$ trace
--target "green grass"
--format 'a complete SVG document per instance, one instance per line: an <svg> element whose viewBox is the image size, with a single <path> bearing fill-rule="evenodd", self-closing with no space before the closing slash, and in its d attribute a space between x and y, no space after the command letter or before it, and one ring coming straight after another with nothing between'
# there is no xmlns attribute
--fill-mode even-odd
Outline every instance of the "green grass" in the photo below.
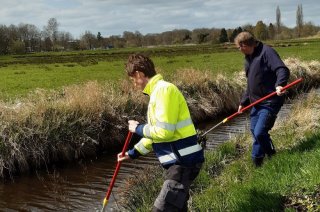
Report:
<svg viewBox="0 0 320 212"><path fill-rule="evenodd" d="M76 63L35 65L13 65L9 67L2 67L0 70L1 77L0 94L0 98L5 99L22 97L26 96L30 92L38 88L45 89L56 89L64 86L83 83L88 81L95 80L102 82L107 81L115 81L125 76L123 71L122 64L119 60L114 62L99 62L98 64L87 66L82 66Z"/></svg>
<svg viewBox="0 0 320 212"><path fill-rule="evenodd" d="M212 72L216 74L221 73L225 73L229 75L242 69L243 59L242 55L237 52L222 52L220 53L202 54L190 56L173 56L172 58L164 57L158 57L154 59L154 61L157 67L167 72L172 73L179 69L186 69L190 68L202 70L207 70Z"/></svg>
<svg viewBox="0 0 320 212"><path fill-rule="evenodd" d="M295 147L289 150L281 151L271 160L266 162L263 167L257 169L250 165L250 157L248 154L243 158L236 161L224 169L222 174L216 179L211 180L210 185L203 193L195 195L193 200L194 208L204 211L208 210L211 211L282 211L285 198L286 196L303 189L310 190L314 189L314 186L320 184L320 142L320 132L309 135Z"/></svg>
<svg viewBox="0 0 320 212"><path fill-rule="evenodd" d="M243 56L232 44L227 46L219 45L206 45L184 46L161 47L149 48L136 48L105 50L89 51L67 52L40 53L24 55L18 55L0 56L0 99L13 99L23 97L38 88L45 89L59 89L64 86L86 82L92 80L116 82L125 76L124 71L124 64L128 55L135 52L142 52L148 55L153 59L158 70L162 71L164 75L171 75L180 69L195 68L195 69L211 71L215 74L224 73L229 76L233 73L242 70L243 66ZM298 40L275 42L269 44L274 45L279 54L282 58L295 57L305 61L320 59L320 39L314 39L312 40Z"/></svg>
<svg viewBox="0 0 320 212"><path fill-rule="evenodd" d="M276 155L271 159L266 159L262 167L256 168L252 165L250 148L251 138L247 137L239 138L236 142L232 141L228 144L235 146L241 144L246 147L244 153L237 158L233 157L229 163L221 168L218 175L212 176L210 167L213 164L211 160L206 161L206 165L196 183L194 188L197 192L193 195L192 204L192 208L197 211L280 211L293 209L294 205L306 209L313 211L320 210L319 190L316 188L320 186L320 155L319 104L320 98L319 94L312 95L305 102L298 102L294 109L291 116L277 128L270 133L278 150ZM217 149L216 151L207 153L208 155L217 154L221 154L221 150ZM230 154L236 154L238 149L234 149ZM199 185L204 185L200 190Z"/></svg>
<svg viewBox="0 0 320 212"><path fill-rule="evenodd" d="M320 50L319 52L320 44L320 43L309 43L304 46L298 46L286 47L280 48L282 47L278 47L274 48L278 51L279 55L283 58L292 57L298 58L305 61L318 60L319 60L320 56Z"/></svg>

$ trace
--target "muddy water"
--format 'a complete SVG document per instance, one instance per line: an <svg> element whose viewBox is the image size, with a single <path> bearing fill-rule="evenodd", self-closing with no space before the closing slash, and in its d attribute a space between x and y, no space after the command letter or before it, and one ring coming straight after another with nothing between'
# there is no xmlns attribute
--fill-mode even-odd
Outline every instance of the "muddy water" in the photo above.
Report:
<svg viewBox="0 0 320 212"><path fill-rule="evenodd" d="M15 178L13 182L0 183L0 211L100 211L104 197L115 167L116 159L116 155L106 155L97 159L68 165L63 167L58 167L49 171L41 172L27 176L19 177ZM211 149L231 138L232 136L247 131L249 122L248 113L244 113L207 134L208 139L207 148ZM125 162L123 163L114 188L113 193L110 198L107 211L121 211L117 203L119 188L128 174L135 174L138 170L150 165L158 164L154 156L152 155L132 162ZM279 119L283 119L290 110L291 104L286 104L281 110L279 114ZM206 128L208 129L217 123L206 123Z"/></svg>
<svg viewBox="0 0 320 212"><path fill-rule="evenodd" d="M49 171L43 171L32 175L14 178L13 182L0 183L0 211L101 211L101 206L115 167L115 155L106 155L98 159L72 164L62 167L58 167L54 168ZM124 162L121 167L121 171L118 176L117 181L113 190L114 191L110 197L107 211L119 211L117 205L117 192L118 188L129 173L136 173L140 169L148 165L153 165L157 164L155 156L143 158L150 162L146 163L140 159L132 163Z"/></svg>

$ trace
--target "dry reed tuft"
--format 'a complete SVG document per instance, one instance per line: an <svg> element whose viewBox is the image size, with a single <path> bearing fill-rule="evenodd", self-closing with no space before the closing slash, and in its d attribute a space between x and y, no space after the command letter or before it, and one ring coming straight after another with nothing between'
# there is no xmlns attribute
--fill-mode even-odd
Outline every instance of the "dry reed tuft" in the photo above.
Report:
<svg viewBox="0 0 320 212"><path fill-rule="evenodd" d="M320 123L320 104L319 106L320 99L320 95L314 90L312 90L304 101L298 102L295 105L289 117L284 120L283 122L279 122L276 126L276 130L281 130L284 135L290 131L293 131L296 137L301 140L305 137L306 132L319 130L320 128L319 121ZM296 141L292 141L292 144L289 145L288 143L284 144L277 144L280 148L284 148L284 146L287 148L291 148L292 145L297 145ZM284 128L281 126L286 122L286 127ZM290 139L287 139L287 142L290 142Z"/></svg>
<svg viewBox="0 0 320 212"><path fill-rule="evenodd" d="M96 82L89 82L81 86L69 86L58 92L54 92L39 90L35 91L18 106L1 102L0 107L1 111L0 142L0 174L1 176L13 173L26 171L33 168L38 168L55 161L72 160L82 157L96 154L99 151L106 150L119 146L117 140L123 140L122 132L126 130L126 120L122 117L131 112L133 108L137 110L137 105L141 105L141 101L135 104L136 98L115 89L112 84L101 85Z"/></svg>
<svg viewBox="0 0 320 212"><path fill-rule="evenodd" d="M216 116L220 113L224 112L228 112L235 109L237 106L243 89L239 85L239 78L233 78L231 79L225 76L220 74L214 77L209 71L201 71L193 69L183 69L177 71L173 82L180 88L183 94L184 94L189 105L193 120L197 123Z"/></svg>
<svg viewBox="0 0 320 212"><path fill-rule="evenodd" d="M318 61L303 62L298 59L294 58L287 58L284 62L290 70L291 71L290 80L291 81L302 77L305 80L294 90L298 90L301 89L305 91L307 91L312 87L318 87L320 84L320 62ZM291 92L295 91L291 89Z"/></svg>

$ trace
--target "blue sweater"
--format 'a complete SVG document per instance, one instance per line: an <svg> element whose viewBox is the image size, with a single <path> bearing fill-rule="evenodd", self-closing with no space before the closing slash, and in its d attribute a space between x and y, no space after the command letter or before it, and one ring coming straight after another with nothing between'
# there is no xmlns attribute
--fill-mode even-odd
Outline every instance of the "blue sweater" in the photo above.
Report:
<svg viewBox="0 0 320 212"><path fill-rule="evenodd" d="M272 48L258 41L257 46L256 46L252 55L245 55L245 68L247 80L247 88L242 98L240 103L242 106L246 106L251 103L275 91L275 87L280 86L286 86L290 73L288 69L280 58L276 51ZM281 106L284 101L284 96L278 96L276 95L271 98L267 100L260 103L260 105L277 106Z"/></svg>

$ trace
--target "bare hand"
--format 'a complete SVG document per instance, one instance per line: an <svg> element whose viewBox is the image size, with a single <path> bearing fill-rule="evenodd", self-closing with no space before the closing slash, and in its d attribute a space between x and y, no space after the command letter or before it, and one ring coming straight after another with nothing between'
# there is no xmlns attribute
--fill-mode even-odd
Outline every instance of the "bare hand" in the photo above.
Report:
<svg viewBox="0 0 320 212"><path fill-rule="evenodd" d="M134 120L130 120L128 121L129 127L129 131L133 133L137 132L136 131L136 127L138 126L139 122Z"/></svg>
<svg viewBox="0 0 320 212"><path fill-rule="evenodd" d="M278 96L282 96L285 92L286 91L282 91L283 86L282 88L282 86L277 86L276 88L276 92Z"/></svg>
<svg viewBox="0 0 320 212"><path fill-rule="evenodd" d="M243 107L242 105L239 105L238 109L238 113L242 113L242 111L241 111Z"/></svg>
<svg viewBox="0 0 320 212"><path fill-rule="evenodd" d="M117 161L120 162L121 162L130 158L128 154L128 152L126 152L124 156L122 156L122 152L121 152L119 153L118 153L117 157Z"/></svg>

